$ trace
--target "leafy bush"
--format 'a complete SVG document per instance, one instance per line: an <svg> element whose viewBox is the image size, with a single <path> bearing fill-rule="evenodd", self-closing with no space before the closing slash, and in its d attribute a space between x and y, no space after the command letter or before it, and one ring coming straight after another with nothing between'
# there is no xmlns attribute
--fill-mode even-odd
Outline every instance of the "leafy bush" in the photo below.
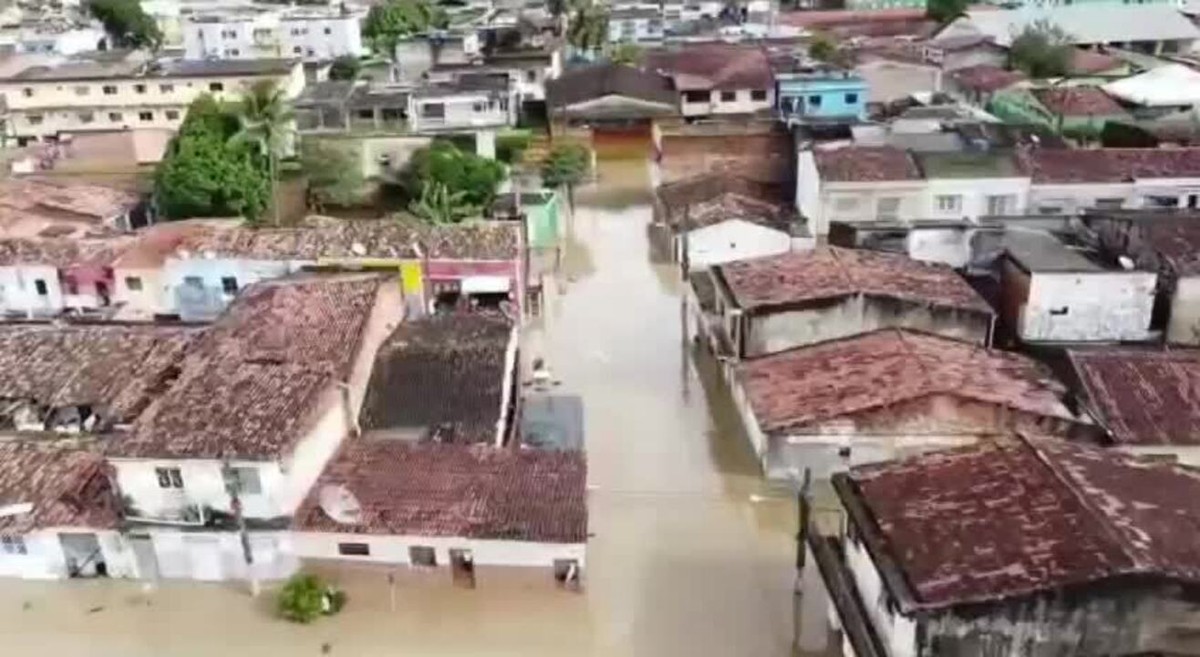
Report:
<svg viewBox="0 0 1200 657"><path fill-rule="evenodd" d="M346 604L346 596L344 592L327 585L315 574L298 573L289 579L279 593L277 604L280 617L290 621L305 624L310 623L323 615L332 615L338 613Z"/></svg>
<svg viewBox="0 0 1200 657"><path fill-rule="evenodd" d="M425 186L437 183L444 186L451 195L463 193L462 201L469 205L480 208L489 206L495 195L496 187L504 180L506 173L503 165L498 162L460 149L450 142L438 140L428 147L415 152L401 177L401 183L410 200L421 199L425 194Z"/></svg>
<svg viewBox="0 0 1200 657"><path fill-rule="evenodd" d="M511 164L520 160L524 151L528 149L532 139L531 135L527 132L511 132L497 135L495 144L496 150L496 156L499 161L509 164Z"/></svg>

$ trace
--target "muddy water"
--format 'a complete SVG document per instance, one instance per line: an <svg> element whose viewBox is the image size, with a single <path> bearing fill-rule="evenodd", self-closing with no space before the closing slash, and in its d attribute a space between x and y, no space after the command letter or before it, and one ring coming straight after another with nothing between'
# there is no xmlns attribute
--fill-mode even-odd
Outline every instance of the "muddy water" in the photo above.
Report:
<svg viewBox="0 0 1200 657"><path fill-rule="evenodd" d="M81 656L254 655L342 655L495 655L778 656L792 653L795 507L788 493L763 485L728 405L716 390L710 362L694 361L681 333L680 282L670 267L651 265L644 229L649 218L647 165L640 163L601 165L599 184L579 190L561 273L548 278L545 311L526 334L525 357L544 356L564 393L581 395L585 403L589 473L590 539L585 592L577 594L555 590L541 573L536 578L481 572L478 588L469 592L418 576L405 578L392 590L377 573L339 571L352 600L346 613L305 628L272 620L267 596L253 602L235 585L166 584L150 591L126 582L0 583L0 633L7 651Z"/></svg>

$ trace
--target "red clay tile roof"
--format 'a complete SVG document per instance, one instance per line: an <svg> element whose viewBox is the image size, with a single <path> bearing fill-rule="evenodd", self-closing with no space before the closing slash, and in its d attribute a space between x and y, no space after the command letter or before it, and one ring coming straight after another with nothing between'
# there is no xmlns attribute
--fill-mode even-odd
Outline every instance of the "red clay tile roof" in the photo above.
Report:
<svg viewBox="0 0 1200 657"><path fill-rule="evenodd" d="M1031 174L1033 183L1052 184L1120 183L1138 179L1184 177L1200 177L1200 148L1136 148L1120 149L1111 148L1107 149L1037 149L1024 155L1024 164Z"/></svg>
<svg viewBox="0 0 1200 657"><path fill-rule="evenodd" d="M347 439L296 513L293 528L298 531L450 537L556 543L584 543L587 537L586 464L582 454L575 452L550 452L471 445L414 443L398 440ZM342 524L329 517L320 506L321 489L328 485L340 485L349 490L362 508L358 524Z"/></svg>
<svg viewBox="0 0 1200 657"><path fill-rule="evenodd" d="M113 456L155 458L211 458L276 459L285 453L307 431L317 399L337 381L345 381L360 346L361 334L375 306L380 279L372 276L344 276L329 278L285 279L253 285L245 289L188 353L177 381L136 420L129 436L118 441L111 449Z"/></svg>
<svg viewBox="0 0 1200 657"><path fill-rule="evenodd" d="M1138 229L1144 239L1157 254L1168 263L1177 277L1200 276L1200 218L1194 217L1186 218L1156 218L1151 221L1140 222Z"/></svg>
<svg viewBox="0 0 1200 657"><path fill-rule="evenodd" d="M867 182L921 180L922 176L919 166L909 152L903 149L892 147L864 147L850 146L841 148L814 150L814 159L822 180L829 182Z"/></svg>
<svg viewBox="0 0 1200 657"><path fill-rule="evenodd" d="M986 64L980 64L956 70L950 74L952 79L961 87L977 92L990 93L1004 89L1027 79L1025 75L1018 71L1010 71L1000 67Z"/></svg>
<svg viewBox="0 0 1200 657"><path fill-rule="evenodd" d="M25 265L43 265L63 268L79 265L89 265L104 266L110 265L136 242L131 236L115 236L107 238L90 238L86 239L66 238L14 238L0 239L0 266Z"/></svg>
<svg viewBox="0 0 1200 657"><path fill-rule="evenodd" d="M501 417L502 391L506 372L507 350L513 330L512 323L500 314L463 313L438 315L400 324L379 349L360 416L362 430L416 430L421 438L437 437L441 442L494 442Z"/></svg>
<svg viewBox="0 0 1200 657"><path fill-rule="evenodd" d="M850 338L838 339L745 361L735 371L762 431L768 434L798 430L823 421L936 395L943 395L975 400L1043 416L1068 419L1072 417L1060 400L1064 388L1036 361L1014 353L991 350L964 342L906 330L885 329Z"/></svg>
<svg viewBox="0 0 1200 657"><path fill-rule="evenodd" d="M881 539L881 548L895 562L911 588L916 608L934 609L1046 592L1132 573L1200 583L1200 551L1194 549L1200 536L1200 471L1172 464L1139 462L1117 453L1046 438L1028 438L1003 445L992 444L928 454L905 461L854 468L849 475L834 476L842 500L860 498L873 526L859 528Z"/></svg>
<svg viewBox="0 0 1200 657"><path fill-rule="evenodd" d="M183 358L185 349L201 333L200 329L146 325L11 325L0 327L0 393L0 400L32 401L47 408L88 405L105 420L120 423L132 421L161 390Z"/></svg>
<svg viewBox="0 0 1200 657"><path fill-rule="evenodd" d="M0 182L0 206L26 213L34 213L60 219L88 220L97 224L128 212L141 200L137 193L119 188L81 183L32 179L9 178Z"/></svg>
<svg viewBox="0 0 1200 657"><path fill-rule="evenodd" d="M1100 73L1112 70L1123 65L1123 61L1113 56L1083 48L1075 48L1071 64L1071 73L1075 75L1083 75Z"/></svg>
<svg viewBox="0 0 1200 657"><path fill-rule="evenodd" d="M1125 110L1099 87L1089 86L1065 87L1036 89L1031 92L1041 104L1052 113L1067 116L1118 116L1126 114Z"/></svg>
<svg viewBox="0 0 1200 657"><path fill-rule="evenodd" d="M654 49L644 52L642 68L651 71L658 71L677 78L676 85L682 89L722 89L726 90L767 89L773 87L773 78L766 53L761 48L717 43L683 45L672 49ZM685 78L688 82L683 82L678 78Z"/></svg>
<svg viewBox="0 0 1200 657"><path fill-rule="evenodd" d="M1200 352L1190 351L1155 352L1142 350L1082 350L1068 352L1091 407L1098 415L1097 420L1106 427L1114 440L1120 445L1200 445Z"/></svg>
<svg viewBox="0 0 1200 657"><path fill-rule="evenodd" d="M119 526L120 516L104 459L96 453L55 443L14 442L0 442L0 506L29 503L33 507L30 513L0 517L0 534L23 534L37 529L58 527L71 528L111 529Z"/></svg>
<svg viewBox="0 0 1200 657"><path fill-rule="evenodd" d="M747 310L783 307L856 294L897 299L921 304L963 309L991 314L991 307L953 270L944 264L926 263L897 254L832 247L821 247L808 251L800 251L731 263L716 267L739 306Z"/></svg>

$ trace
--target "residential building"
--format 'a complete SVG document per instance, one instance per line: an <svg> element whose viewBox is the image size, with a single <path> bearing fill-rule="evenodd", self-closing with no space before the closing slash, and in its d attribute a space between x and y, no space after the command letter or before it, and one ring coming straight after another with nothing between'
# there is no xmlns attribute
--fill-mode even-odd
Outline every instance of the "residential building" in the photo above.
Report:
<svg viewBox="0 0 1200 657"><path fill-rule="evenodd" d="M564 72L562 76L547 83L547 111L553 131L561 131L567 127L609 123L624 125L635 121L648 122L654 118L679 114L678 96L667 76L626 66L605 63L579 67Z"/></svg>
<svg viewBox="0 0 1200 657"><path fill-rule="evenodd" d="M307 7L284 10L249 8L236 10L224 9L189 16L182 26L184 54L187 59L245 59L291 57L312 61L328 61L341 56L359 57L367 53L362 40L360 23L365 16L365 11L348 9L343 3L342 8Z"/></svg>
<svg viewBox="0 0 1200 657"><path fill-rule="evenodd" d="M986 216L1002 216L1022 213L1026 205L1030 180L1012 153L1006 150L992 150L986 147L982 150L969 149L961 152L938 153L934 152L913 154L926 180L929 203L925 216L934 219L973 219Z"/></svg>
<svg viewBox="0 0 1200 657"><path fill-rule="evenodd" d="M664 20L662 11L658 7L650 8L632 7L614 9L608 14L608 39L610 43L630 42L634 43L645 42L660 42L664 36Z"/></svg>
<svg viewBox="0 0 1200 657"><path fill-rule="evenodd" d="M348 437L311 490L293 522L296 556L384 566L447 567L456 583L474 587L477 574L486 579L489 569L508 567L542 568L562 579L577 580L584 565L587 530L585 459L576 451L548 452L522 445L514 430L519 413L517 329L502 315L454 313L401 323L380 348L357 424L362 434Z"/></svg>
<svg viewBox="0 0 1200 657"><path fill-rule="evenodd" d="M203 93L210 93L220 100L235 100L256 82L266 80L278 82L289 101L299 95L305 85L301 64L294 60L191 61L179 60L148 61L136 53L114 53L71 59L54 66L31 66L0 81L0 90L9 111L8 132L21 144L34 140L53 139L65 134L98 131L153 129L178 129L190 103Z"/></svg>
<svg viewBox="0 0 1200 657"><path fill-rule="evenodd" d="M643 56L642 68L670 77L678 93L680 112L686 117L699 117L721 115L751 114L770 111L775 107L775 84L767 54L761 47L719 43L702 43L646 51Z"/></svg>
<svg viewBox="0 0 1200 657"><path fill-rule="evenodd" d="M15 53L20 54L51 54L68 56L100 50L108 48L109 39L104 30L97 26L36 25L18 30L15 41Z"/></svg>
<svg viewBox="0 0 1200 657"><path fill-rule="evenodd" d="M812 62L793 54L771 57L772 74L775 81L774 90L780 119L786 122L802 122L812 120L841 119L851 121L865 120L869 90L864 79L855 71Z"/></svg>
<svg viewBox="0 0 1200 657"><path fill-rule="evenodd" d="M798 157L796 204L814 236L828 235L830 221L846 221L922 217L928 209L927 188L917 161L908 151L893 147L852 147L801 150Z"/></svg>
<svg viewBox="0 0 1200 657"><path fill-rule="evenodd" d="M111 266L113 318L122 321L147 320L160 316L168 316L178 313L173 292L164 275L164 265L168 257L176 253L185 240L196 239L222 227L223 221L186 220L156 224L141 231L131 245L113 259Z"/></svg>
<svg viewBox="0 0 1200 657"><path fill-rule="evenodd" d="M263 283L247 288L223 316L201 335L178 366L177 376L151 402L107 453L126 506L125 515L146 547L139 571L158 577L208 580L287 577L297 566L287 530L290 520L343 440L354 431L378 349L404 314L400 289L371 274L324 277L303 277ZM237 527L244 520L249 531L246 545Z"/></svg>
<svg viewBox="0 0 1200 657"><path fill-rule="evenodd" d="M130 237L95 239L55 238L20 238L0 239L0 310L5 316L19 318L57 316L65 311L82 312L106 311L112 306L115 287L112 264L134 242Z"/></svg>
<svg viewBox="0 0 1200 657"><path fill-rule="evenodd" d="M960 96L977 106L986 106L993 96L997 93L1026 81L1026 77L1023 73L1008 70L1000 66L991 64L978 64L953 70L947 77L949 81L947 90Z"/></svg>
<svg viewBox="0 0 1200 657"><path fill-rule="evenodd" d="M434 82L453 82L463 75L507 75L521 104L540 103L546 101L546 83L560 76L563 72L562 47L556 43L539 48L508 49L484 53L464 63L435 63L429 70L429 79Z"/></svg>
<svg viewBox="0 0 1200 657"><path fill-rule="evenodd" d="M943 265L923 263L898 255L822 246L815 249L719 265L710 270L715 296L714 316L705 323L718 353L736 360L752 358L889 327L913 328L983 346L990 344L993 314L991 308L955 271Z"/></svg>
<svg viewBox="0 0 1200 657"><path fill-rule="evenodd" d="M993 36L976 29L946 29L935 34L922 44L921 52L924 61L940 67L947 72L954 72L965 69L973 69L977 67L1002 68L1007 64L1007 49L996 42Z"/></svg>
<svg viewBox="0 0 1200 657"><path fill-rule="evenodd" d="M731 386L734 403L767 478L800 481L806 471L820 481L851 466L892 460L936 449L967 445L1003 437L1021 429L1064 436L1076 430L1076 418L1064 404L1065 390L1042 365L1024 356L926 333L890 328L809 345L737 363Z"/></svg>
<svg viewBox="0 0 1200 657"><path fill-rule="evenodd" d="M1023 165L1031 174L1029 211L1038 214L1076 214L1085 209L1096 208L1106 210L1133 209L1200 208L1200 148L1162 149L1109 149L1073 150L1035 149L1027 154Z"/></svg>
<svg viewBox="0 0 1200 657"><path fill-rule="evenodd" d="M1055 87L1035 87L998 93L993 96L988 106L989 111L998 117L1010 122L1024 124L1040 124L1067 135L1088 140L1097 140L1106 123L1110 121L1132 123L1132 116L1100 87L1085 85L1066 85Z"/></svg>
<svg viewBox="0 0 1200 657"><path fill-rule="evenodd" d="M421 85L413 89L409 97L409 122L413 131L435 133L448 132L477 131L477 139L481 136L490 140L491 146L490 150L478 144L477 148L483 154L494 157L494 129L515 125L519 106L516 96L507 76L480 76L460 76L455 83Z"/></svg>
<svg viewBox="0 0 1200 657"><path fill-rule="evenodd" d="M903 462L863 467L834 477L833 485L847 520L835 533L812 524L806 534L805 596L831 594L830 620L859 655L966 655L1069 652L1084 655L1188 654L1196 648L1188 637L1197 612L1192 592L1200 570L1195 551L1178 548L1193 543L1200 518L1192 501L1200 492L1200 482L1194 472L1174 464L1148 462L1050 438L1021 438L1008 442L929 454Z"/></svg>

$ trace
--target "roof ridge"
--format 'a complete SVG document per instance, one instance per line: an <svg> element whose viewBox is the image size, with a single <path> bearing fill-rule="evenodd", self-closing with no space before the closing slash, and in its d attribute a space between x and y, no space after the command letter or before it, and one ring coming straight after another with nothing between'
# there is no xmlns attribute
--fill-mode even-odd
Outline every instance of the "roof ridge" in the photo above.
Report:
<svg viewBox="0 0 1200 657"><path fill-rule="evenodd" d="M848 263L843 262L839 254L844 250L840 247L828 245L823 248L834 261L837 267L839 275L843 277L845 283L852 287L857 287L861 288L861 284L857 281L851 273L852 270ZM860 289L850 294L861 293ZM852 249L844 249L848 251Z"/></svg>
<svg viewBox="0 0 1200 657"><path fill-rule="evenodd" d="M936 385L933 380L931 368L927 367L921 356L916 353L911 344L906 340L905 330L898 328L893 329L902 348L909 357L915 361L925 378L924 386L926 395L936 392Z"/></svg>

